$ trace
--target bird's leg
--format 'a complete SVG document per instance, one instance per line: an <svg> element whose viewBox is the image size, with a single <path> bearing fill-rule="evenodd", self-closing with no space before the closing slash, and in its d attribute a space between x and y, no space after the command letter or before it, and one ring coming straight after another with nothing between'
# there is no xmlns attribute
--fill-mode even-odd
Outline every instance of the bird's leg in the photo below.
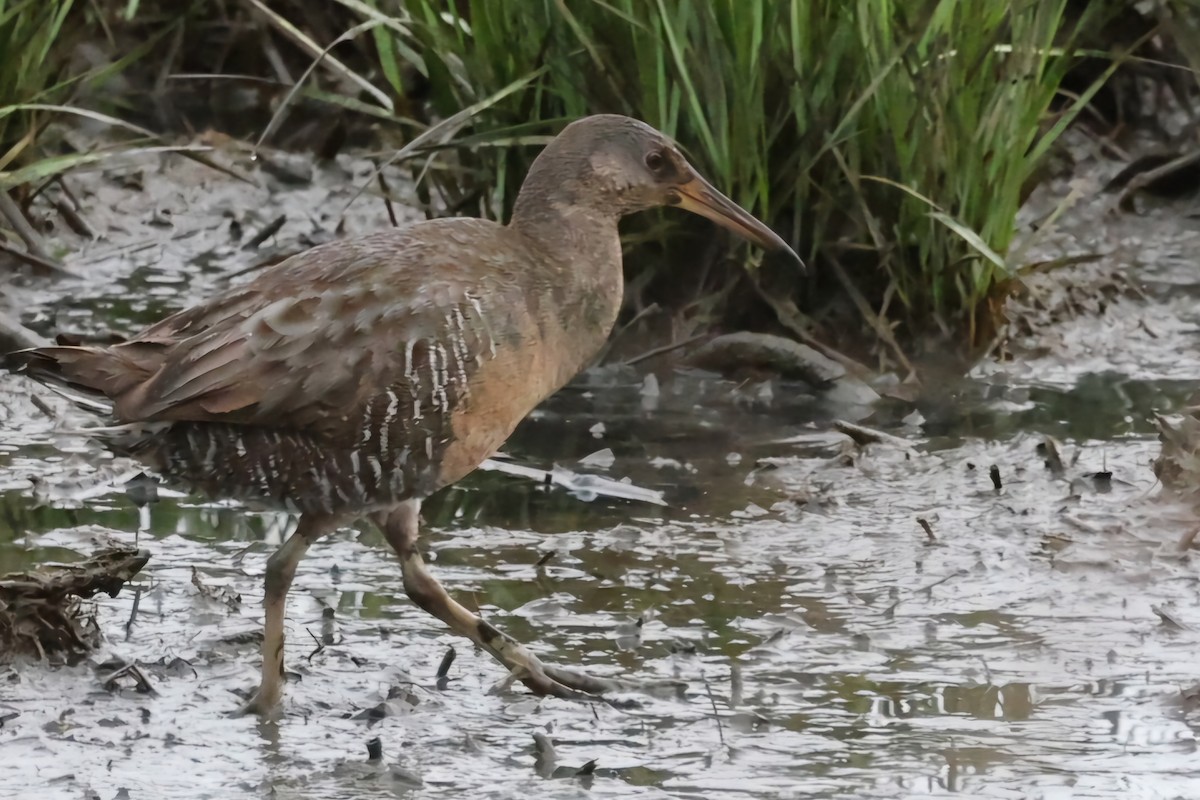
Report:
<svg viewBox="0 0 1200 800"><path fill-rule="evenodd" d="M466 637L488 652L536 694L570 698L594 696L627 687L622 682L592 677L578 672L545 665L529 650L454 600L428 570L417 547L420 501L414 499L405 502L391 512L376 515L375 521L400 558L406 595L419 606L444 622L454 631Z"/></svg>
<svg viewBox="0 0 1200 800"><path fill-rule="evenodd" d="M265 616L260 685L248 702L241 708L240 713L270 714L277 706L282 695L284 638L284 622L287 596L299 562L313 542L333 527L329 518L306 514L299 518L296 530L269 558L266 565L264 600Z"/></svg>

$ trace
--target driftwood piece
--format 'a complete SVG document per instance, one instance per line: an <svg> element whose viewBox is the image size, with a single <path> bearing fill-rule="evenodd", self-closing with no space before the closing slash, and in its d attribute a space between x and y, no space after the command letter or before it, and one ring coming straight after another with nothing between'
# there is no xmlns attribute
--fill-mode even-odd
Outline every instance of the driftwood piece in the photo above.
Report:
<svg viewBox="0 0 1200 800"><path fill-rule="evenodd" d="M33 656L55 663L73 663L97 645L98 637L93 618L82 611L81 601L102 592L114 597L142 568L150 558L149 550L129 548L113 548L100 551L83 562L72 564L47 564L30 571L0 576L0 662L23 656Z"/></svg>
<svg viewBox="0 0 1200 800"><path fill-rule="evenodd" d="M687 359L688 364L729 375L748 370L802 379L814 387L825 386L843 377L846 373L845 367L808 346L780 336L743 331L714 338L692 352Z"/></svg>
<svg viewBox="0 0 1200 800"><path fill-rule="evenodd" d="M894 446L907 451L914 451L915 449L912 443L905 439L880 431L843 420L837 419L833 421L833 427L850 438L857 446L864 447L869 444L882 444Z"/></svg>

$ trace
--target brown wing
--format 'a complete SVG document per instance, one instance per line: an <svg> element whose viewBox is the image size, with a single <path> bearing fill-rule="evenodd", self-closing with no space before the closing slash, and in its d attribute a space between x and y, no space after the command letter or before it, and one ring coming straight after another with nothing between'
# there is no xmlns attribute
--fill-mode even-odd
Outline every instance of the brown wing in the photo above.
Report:
<svg viewBox="0 0 1200 800"><path fill-rule="evenodd" d="M145 378L115 397L118 419L223 422L289 428L353 422L376 396L401 392L419 415L422 407L447 407L481 361L492 354L505 322L484 314L482 295L488 291L470 271L472 244L485 243L500 228L488 222L457 220L457 237L437 237L435 224L321 246L286 261L256 281L154 325L128 343L111 349L116 353L128 352L138 363L157 362Z"/></svg>

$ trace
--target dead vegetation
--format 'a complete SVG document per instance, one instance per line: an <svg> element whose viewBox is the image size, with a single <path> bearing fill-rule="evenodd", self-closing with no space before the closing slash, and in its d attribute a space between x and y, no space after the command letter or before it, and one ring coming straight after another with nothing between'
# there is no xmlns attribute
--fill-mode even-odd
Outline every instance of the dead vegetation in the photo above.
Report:
<svg viewBox="0 0 1200 800"><path fill-rule="evenodd" d="M22 657L32 657L58 664L73 664L97 645L100 635L93 616L83 601L101 592L114 598L150 559L150 552L143 549L112 548L99 551L84 561L74 564L45 564L27 572L13 573L0 577L0 661L9 661Z"/></svg>

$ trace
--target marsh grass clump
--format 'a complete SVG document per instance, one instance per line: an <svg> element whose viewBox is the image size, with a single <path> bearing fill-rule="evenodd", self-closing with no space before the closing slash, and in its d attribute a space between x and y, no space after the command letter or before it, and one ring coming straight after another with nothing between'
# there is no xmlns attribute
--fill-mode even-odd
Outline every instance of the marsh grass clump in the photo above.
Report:
<svg viewBox="0 0 1200 800"><path fill-rule="evenodd" d="M66 32L64 27L73 5L73 0L0 0L0 171L24 149L20 141L27 138L37 127L32 113L5 113L5 109L45 99L53 95L57 84L61 81L66 65L58 48Z"/></svg>
<svg viewBox="0 0 1200 800"><path fill-rule="evenodd" d="M948 0L879 0L749 3L733 0L602 0L495 3L484 0L402 0L372 4L399 24L373 28L382 73L396 93L422 92L436 115L447 115L526 75L538 75L530 87L489 111L488 134L464 138L466 168L438 174L446 193L493 217L503 215L536 148L508 146L534 142L565 119L606 110L638 117L676 137L712 180L786 236L818 271L814 282L783 264L754 265L748 252L706 251L713 268L685 270L705 280L691 304L720 316L749 293L772 310L778 323L798 334L858 316L904 360L902 345L939 330L971 353L987 343L995 330L996 302L1022 265L1013 247L1016 215L1052 145L1093 93L1094 87L1051 109L1080 35L1098 14L1069 15L1067 0L992 0L969 4ZM669 265L657 269L677 285L680 272ZM675 229L687 222L664 216L659 223Z"/></svg>

